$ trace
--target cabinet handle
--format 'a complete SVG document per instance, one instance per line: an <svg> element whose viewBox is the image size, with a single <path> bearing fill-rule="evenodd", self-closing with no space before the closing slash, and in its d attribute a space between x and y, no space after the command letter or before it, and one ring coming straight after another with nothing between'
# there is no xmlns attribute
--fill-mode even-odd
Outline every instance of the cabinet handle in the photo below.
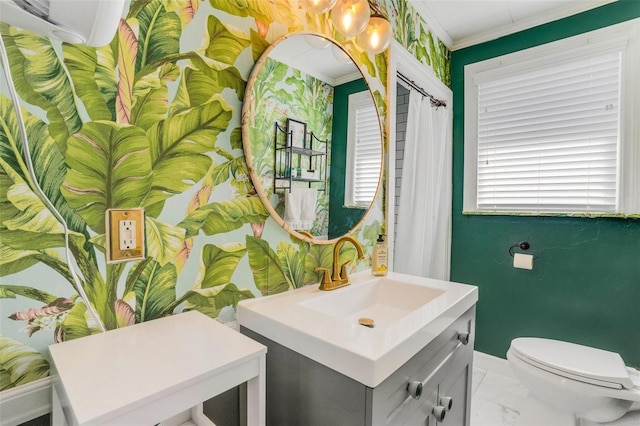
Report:
<svg viewBox="0 0 640 426"><path fill-rule="evenodd" d="M470 333L468 332L459 332L457 336L457 338L463 345L467 345L469 342Z"/></svg>
<svg viewBox="0 0 640 426"><path fill-rule="evenodd" d="M441 422L444 420L447 411L445 407L441 406L437 406L433 408L432 413L436 420L436 421Z"/></svg>
<svg viewBox="0 0 640 426"><path fill-rule="evenodd" d="M407 390L412 398L419 400L422 394L422 392L423 386L421 382L417 381L410 381L407 386Z"/></svg>
<svg viewBox="0 0 640 426"><path fill-rule="evenodd" d="M452 408L453 402L453 398L451 397L444 397L440 398L440 406L442 406L448 411L450 411Z"/></svg>

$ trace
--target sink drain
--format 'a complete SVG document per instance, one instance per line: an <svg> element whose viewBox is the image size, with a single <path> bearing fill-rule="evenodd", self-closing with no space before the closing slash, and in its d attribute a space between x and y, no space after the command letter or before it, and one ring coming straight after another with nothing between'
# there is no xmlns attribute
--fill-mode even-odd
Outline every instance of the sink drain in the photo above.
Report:
<svg viewBox="0 0 640 426"><path fill-rule="evenodd" d="M369 318L359 318L358 323L359 321L359 324L370 328L374 328L375 324L373 319Z"/></svg>

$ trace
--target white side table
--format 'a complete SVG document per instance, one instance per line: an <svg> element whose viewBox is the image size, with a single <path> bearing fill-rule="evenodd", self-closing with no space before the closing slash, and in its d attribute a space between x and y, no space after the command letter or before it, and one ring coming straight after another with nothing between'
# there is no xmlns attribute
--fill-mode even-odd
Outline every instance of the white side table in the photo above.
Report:
<svg viewBox="0 0 640 426"><path fill-rule="evenodd" d="M247 382L247 423L251 425L265 425L265 369L266 347L196 311L184 313L50 346L54 375L53 425L154 425L179 415L185 411L190 412L190 424L212 424L202 413L202 402L243 383Z"/></svg>

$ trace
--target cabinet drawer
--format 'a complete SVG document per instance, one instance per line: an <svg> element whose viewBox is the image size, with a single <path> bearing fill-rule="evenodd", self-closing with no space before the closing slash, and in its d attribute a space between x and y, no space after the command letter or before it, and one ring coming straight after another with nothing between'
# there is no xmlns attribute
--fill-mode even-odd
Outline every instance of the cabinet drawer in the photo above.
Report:
<svg viewBox="0 0 640 426"><path fill-rule="evenodd" d="M425 419L439 403L438 392L438 386L449 374L456 373L463 367L471 364L473 355L475 306L452 323L447 329L432 341L375 389L367 388L371 392L372 414L370 425L388 425L411 424L416 420L422 418L417 424L425 425ZM408 385L412 382L417 385L413 388L421 388L421 393L414 398L409 394ZM465 345L458 337L468 332L468 341ZM436 424L435 420L426 424Z"/></svg>
<svg viewBox="0 0 640 426"><path fill-rule="evenodd" d="M438 378L432 381L428 387L428 397L416 411L407 412L408 419L398 419L398 424L409 425L431 426L435 425L442 426L461 426L470 424L470 391L472 366L465 357L458 356L462 353L458 352L439 370Z"/></svg>

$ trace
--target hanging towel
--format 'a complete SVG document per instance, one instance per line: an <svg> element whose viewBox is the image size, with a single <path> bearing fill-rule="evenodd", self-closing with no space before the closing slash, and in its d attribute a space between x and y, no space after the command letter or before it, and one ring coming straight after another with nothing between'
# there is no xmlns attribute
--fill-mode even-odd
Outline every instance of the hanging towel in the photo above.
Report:
<svg viewBox="0 0 640 426"><path fill-rule="evenodd" d="M295 230L309 230L312 228L316 213L317 191L315 188L292 187L290 191L285 192L285 213L284 220L289 226Z"/></svg>

